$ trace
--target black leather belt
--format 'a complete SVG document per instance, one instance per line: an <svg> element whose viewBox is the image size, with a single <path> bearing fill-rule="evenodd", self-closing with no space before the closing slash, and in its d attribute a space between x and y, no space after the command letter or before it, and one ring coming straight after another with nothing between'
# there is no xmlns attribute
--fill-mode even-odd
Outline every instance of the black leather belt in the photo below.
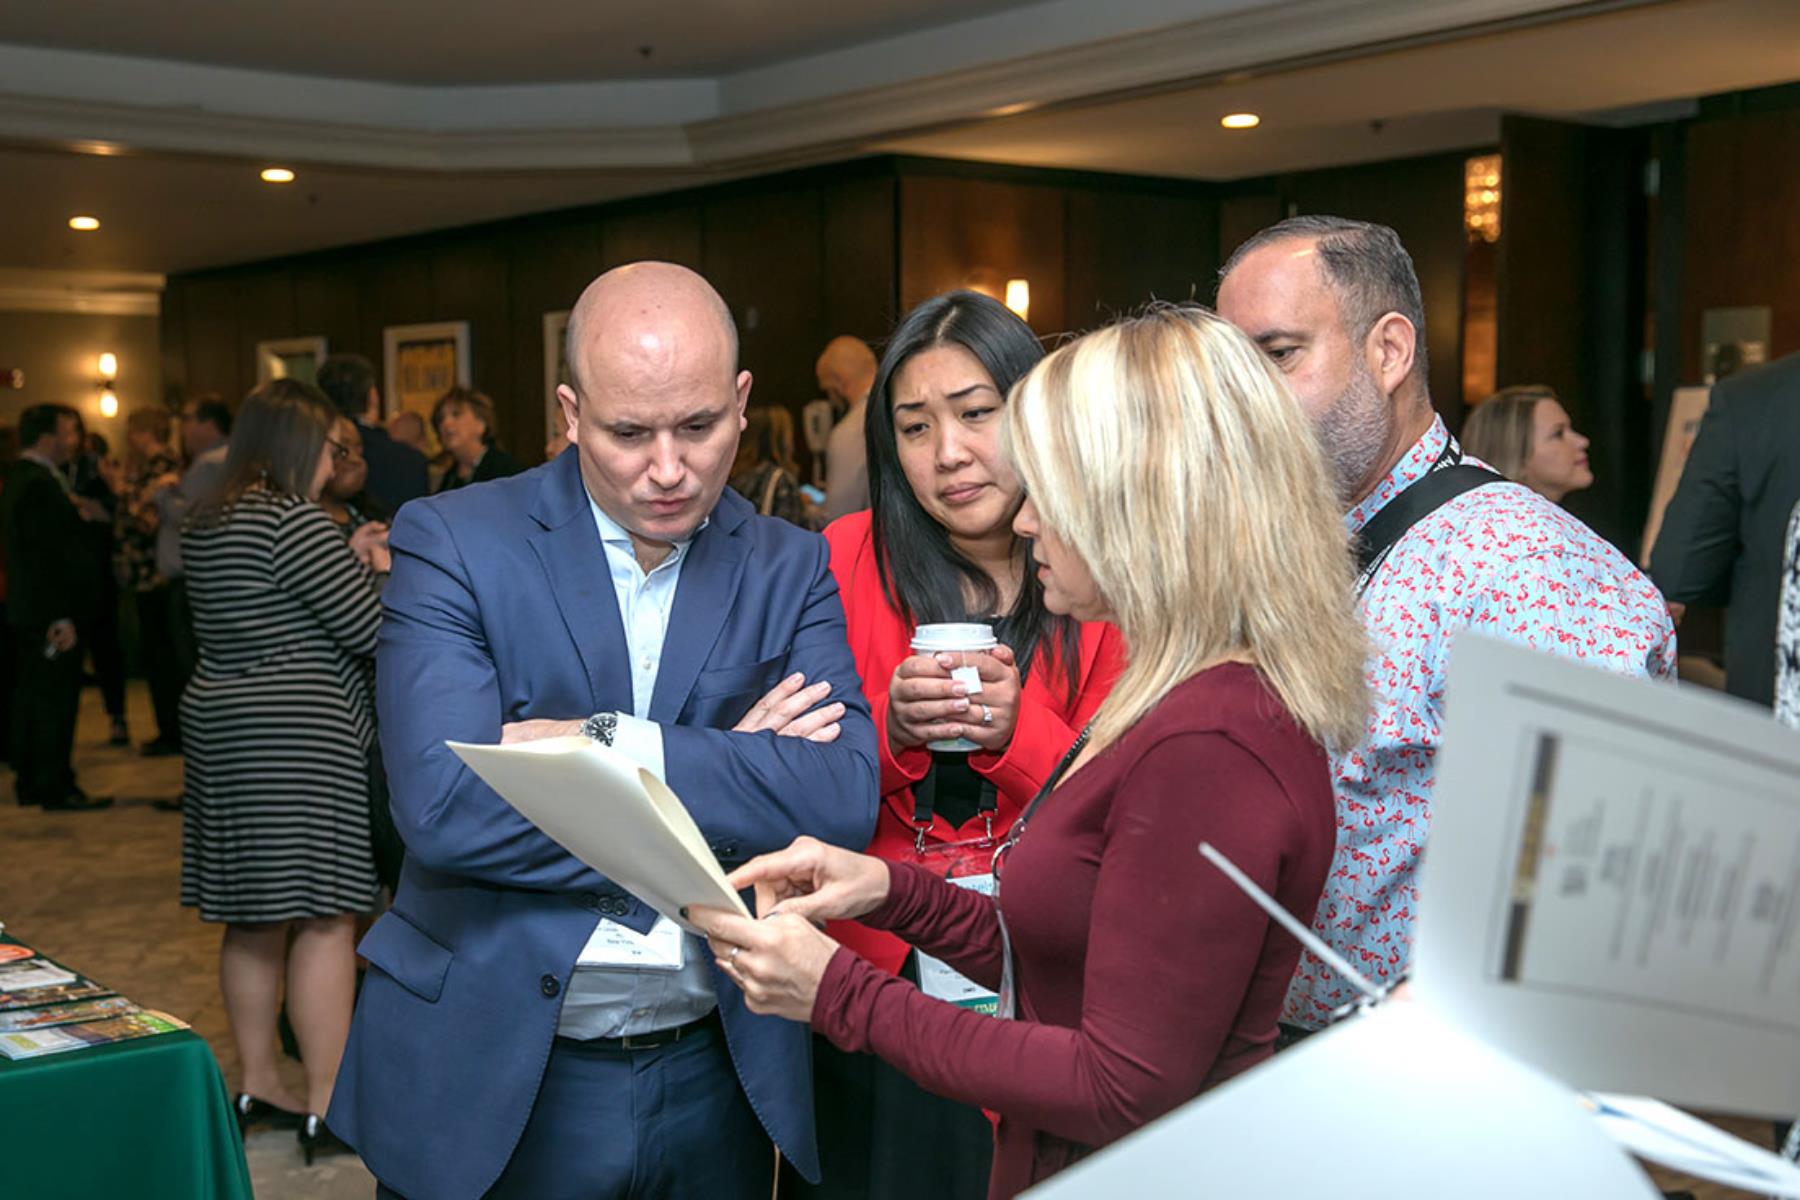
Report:
<svg viewBox="0 0 1800 1200"><path fill-rule="evenodd" d="M671 1028L617 1037L600 1037L588 1039L557 1039L582 1048L609 1050L641 1051L663 1048L707 1030L720 1027L717 1008L692 1022Z"/></svg>

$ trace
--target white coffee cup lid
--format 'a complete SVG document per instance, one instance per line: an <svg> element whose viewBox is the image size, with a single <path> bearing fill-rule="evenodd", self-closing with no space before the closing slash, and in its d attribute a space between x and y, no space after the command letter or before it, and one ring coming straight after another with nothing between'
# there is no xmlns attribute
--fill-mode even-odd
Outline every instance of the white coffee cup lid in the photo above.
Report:
<svg viewBox="0 0 1800 1200"><path fill-rule="evenodd" d="M998 644L991 625L975 623L939 623L917 626L910 644L915 651L925 652L990 649Z"/></svg>

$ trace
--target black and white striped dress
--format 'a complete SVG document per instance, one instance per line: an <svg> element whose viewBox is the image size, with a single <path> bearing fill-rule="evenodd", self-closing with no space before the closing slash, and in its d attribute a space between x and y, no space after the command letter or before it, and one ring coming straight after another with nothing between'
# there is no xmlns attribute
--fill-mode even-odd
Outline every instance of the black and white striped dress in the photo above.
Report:
<svg viewBox="0 0 1800 1200"><path fill-rule="evenodd" d="M370 840L367 759L374 731L369 672L380 614L376 583L323 510L305 499L252 489L216 524L189 525L182 533L182 555L199 647L199 666L182 699L180 714L186 761L182 901L209 921L256 923L368 911L377 887Z"/></svg>

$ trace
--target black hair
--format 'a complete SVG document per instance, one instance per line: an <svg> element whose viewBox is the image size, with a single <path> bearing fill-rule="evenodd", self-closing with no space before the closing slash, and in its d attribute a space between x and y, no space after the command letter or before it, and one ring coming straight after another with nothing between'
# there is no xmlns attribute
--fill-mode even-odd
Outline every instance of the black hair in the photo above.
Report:
<svg viewBox="0 0 1800 1200"><path fill-rule="evenodd" d="M336 354L328 356L316 372L316 385L338 412L354 421L362 419L368 410L370 391L376 387L375 368L367 358L354 354ZM229 433L228 426L221 426L221 433Z"/></svg>
<svg viewBox="0 0 1800 1200"><path fill-rule="evenodd" d="M230 407L214 394L193 399L193 421L212 424L222 436L229 437L232 426L232 415ZM367 389L363 393L366 407Z"/></svg>
<svg viewBox="0 0 1800 1200"><path fill-rule="evenodd" d="M41 439L55 434L61 417L74 417L79 424L81 414L73 408L62 404L48 403L28 407L21 414L18 428L20 445L24 449L33 449Z"/></svg>
<svg viewBox="0 0 1800 1200"><path fill-rule="evenodd" d="M981 364L1002 396L1044 356L1044 349L1028 325L998 301L978 293L957 290L926 301L910 311L891 337L879 366L866 408L865 429L874 549L879 577L890 604L915 624L987 620L999 606L999 591L987 573L955 549L946 530L923 509L907 480L898 453L891 390L895 376L916 353L951 344L970 352ZM999 615L995 637L1014 651L1022 680L1029 674L1032 656L1041 645L1052 646L1051 670L1061 667L1071 701L1080 687L1079 623L1046 610L1029 543L1025 544L1023 578L1011 611ZM977 598L972 609L965 600L966 589Z"/></svg>

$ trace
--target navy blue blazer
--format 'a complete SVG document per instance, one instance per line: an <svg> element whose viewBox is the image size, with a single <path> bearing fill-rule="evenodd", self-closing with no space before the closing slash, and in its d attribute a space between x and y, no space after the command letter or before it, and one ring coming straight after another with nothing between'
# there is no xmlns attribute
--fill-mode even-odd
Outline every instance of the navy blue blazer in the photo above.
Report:
<svg viewBox="0 0 1800 1200"><path fill-rule="evenodd" d="M512 1153L534 1104L572 968L601 914L646 931L656 914L546 837L459 763L444 741L498 742L503 722L632 709L628 651L608 567L573 451L527 473L406 504L390 532L394 571L385 589L377 675L381 735L395 823L407 847L396 899L359 946L369 963L327 1121L388 1186L407 1196L474 1200L494 1183ZM663 726L667 777L726 868L806 834L859 850L870 841L878 806L875 734L853 661L823 538L758 515L727 489L684 560L649 716ZM742 1087L772 1141L808 1179L818 1175L807 1027L749 1013L737 986L713 968L723 1026ZM828 681L847 711L836 743L727 732L762 694L792 671Z"/></svg>

